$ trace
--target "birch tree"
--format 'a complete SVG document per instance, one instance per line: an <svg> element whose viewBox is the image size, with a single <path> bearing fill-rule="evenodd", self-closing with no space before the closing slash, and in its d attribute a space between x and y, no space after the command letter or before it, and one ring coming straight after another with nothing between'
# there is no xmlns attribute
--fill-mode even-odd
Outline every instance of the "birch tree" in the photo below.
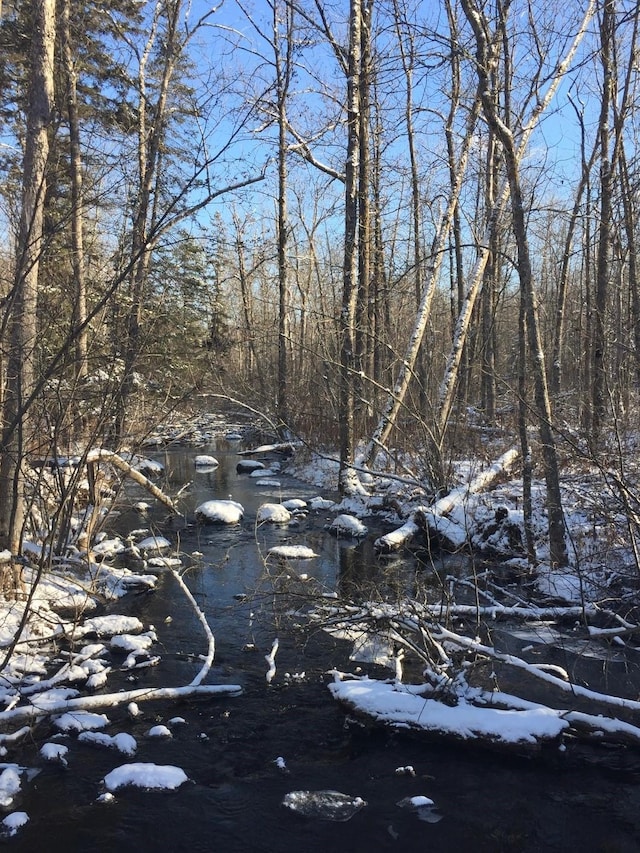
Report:
<svg viewBox="0 0 640 853"><path fill-rule="evenodd" d="M477 48L476 68L482 97L483 110L488 123L501 144L509 189L513 230L517 248L517 267L523 303L523 309L533 374L535 406L541 441L546 484L550 555L551 565L564 566L568 560L556 445L552 421L551 404L548 391L545 363L538 318L537 301L532 266L520 169L522 146L517 146L513 130L499 113L492 91L490 73L496 57L490 39L491 28L488 19L473 0L461 0L464 12L472 28Z"/></svg>

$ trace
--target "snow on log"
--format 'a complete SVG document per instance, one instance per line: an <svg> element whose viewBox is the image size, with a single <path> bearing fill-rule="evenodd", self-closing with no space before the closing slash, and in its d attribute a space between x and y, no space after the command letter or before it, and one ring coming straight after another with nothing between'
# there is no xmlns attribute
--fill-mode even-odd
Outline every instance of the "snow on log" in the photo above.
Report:
<svg viewBox="0 0 640 853"><path fill-rule="evenodd" d="M446 495L438 500L431 506L418 508L410 519L399 528L377 539L375 543L375 549L382 554L399 550L420 532L428 529L440 541L453 550L464 547L469 538L466 520L465 503L470 496L484 490L494 483L496 479L511 468L518 456L518 450L512 447L490 466L478 474L468 483L453 489ZM448 517L456 510L461 514L460 520Z"/></svg>
<svg viewBox="0 0 640 853"><path fill-rule="evenodd" d="M46 704L42 706L31 704L0 712L0 726L16 723L21 724L54 714L61 714L89 710L95 708L108 708L132 702L159 700L179 700L192 697L237 696L242 693L242 686L233 684L223 685L192 685L180 687L142 688L114 693L79 697Z"/></svg>
<svg viewBox="0 0 640 853"><path fill-rule="evenodd" d="M500 746L508 745L537 747L545 742L554 741L570 728L570 723L557 712L542 706L519 710L478 707L461 699L455 707L420 695L424 690L425 685L407 685L366 679L338 681L329 684L329 689L335 699L353 711L385 725L436 734L460 741L478 740Z"/></svg>

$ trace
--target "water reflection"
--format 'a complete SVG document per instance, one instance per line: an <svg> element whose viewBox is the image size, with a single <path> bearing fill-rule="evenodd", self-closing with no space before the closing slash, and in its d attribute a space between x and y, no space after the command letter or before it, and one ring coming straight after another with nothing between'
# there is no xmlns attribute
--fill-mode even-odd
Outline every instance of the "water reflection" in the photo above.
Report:
<svg viewBox="0 0 640 853"><path fill-rule="evenodd" d="M373 535L355 545L326 534L324 527L331 517L319 512L288 526L255 525L256 508L265 500L314 496L318 490L282 476L280 488L257 486L255 480L237 473L235 447L222 442L203 451L173 450L158 454L166 466L168 489L174 494L189 482L180 499L184 517L168 520L163 512L152 512L145 522L173 539L186 564L185 579L202 607L216 637L216 660L211 679L242 683L246 693L237 699L144 706L142 719L130 721L124 712L114 715L110 733L127 730L140 742L136 760L181 766L193 783L166 797L139 791L124 791L109 808L95 804L100 781L121 759L70 740L69 772L47 766L21 804L32 820L10 846L21 853L46 847L50 853L95 851L148 853L223 850L227 853L309 853L420 850L522 853L612 850L637 852L640 833L640 770L629 768L624 752L606 753L606 768L572 764L565 754L548 754L535 763L475 752L393 732L370 730L349 719L330 697L326 684L330 667L353 668L348 658L351 646L319 630L307 632L295 613L306 600L304 590L335 591L351 598L439 594L446 586L447 567L396 557L380 561L373 552ZM163 579L156 594L128 601L141 618L156 625L164 660L152 675L156 682L187 683L200 666L197 656L203 649L202 629L174 585ZM281 806L291 791L345 791L368 804L343 825L301 816ZM192 512L204 500L230 496L245 506L244 522L231 528L197 525ZM307 543L320 557L287 565L267 558L270 547L283 543ZM164 722L178 712L186 721L166 743L144 737L151 724ZM437 824L419 820L416 813L397 804L432 799L443 817ZM192 459L201 452L211 452L221 463L215 471L198 474ZM265 658L278 636L275 677L268 684ZM37 764L38 733L20 758L27 765ZM133 512L119 521L125 528L141 527L141 518ZM414 767L415 774L397 773L398 767ZM143 495L132 490L132 503Z"/></svg>

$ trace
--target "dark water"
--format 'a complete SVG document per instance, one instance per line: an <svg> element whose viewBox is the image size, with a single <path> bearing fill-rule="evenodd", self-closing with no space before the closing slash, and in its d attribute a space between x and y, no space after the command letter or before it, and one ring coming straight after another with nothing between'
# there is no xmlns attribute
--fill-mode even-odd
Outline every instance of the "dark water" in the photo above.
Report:
<svg viewBox="0 0 640 853"><path fill-rule="evenodd" d="M317 495L317 489L281 477L282 489L256 486L256 481L235 472L237 458L231 445L209 449L221 462L212 474L194 474L193 452L175 451L163 457L174 487L192 480L184 520L153 519L179 546L189 567L184 577L205 612L216 638L216 662L208 681L241 684L244 691L240 697L176 703L139 703L144 715L132 723L123 709L109 710L110 732L128 731L138 739L138 753L131 759L69 740L69 768L45 766L16 806L30 814L30 823L5 845L18 851L190 851L320 853L358 851L640 851L640 759L630 752L576 748L532 760L429 742L407 734L367 730L348 718L331 698L326 687L331 666L353 670L348 645L321 632L303 631L303 619L280 612L305 607L301 581L274 583L283 573L277 563L263 561L270 546L280 541L311 545L320 557L293 565L300 572L312 573L322 588L350 590L364 582L376 593L397 594L420 585L424 571L408 560L377 564L369 541L354 548L327 535L323 527L329 516L311 516L293 528L255 527L255 509L266 500ZM158 631L163 663L141 679L141 684L186 685L201 668L194 656L206 651L202 630L171 575L166 574L155 593L130 597L125 606ZM128 760L181 766L192 780L175 792L148 792L130 788L119 791L113 804L96 803L102 777ZM281 807L284 795L293 790L335 790L363 798L368 804L346 824L303 818ZM206 498L232 496L246 507L243 523L233 529L196 526L192 519L193 508ZM422 795L434 800L443 820L428 824L396 805L402 798ZM177 716L185 717L171 741L144 738L150 726ZM41 727L17 761L41 767L38 750L48 732ZM270 686L265 680L267 654L275 637L279 639L276 674ZM119 519L123 529L143 526L133 513ZM416 776L395 773L410 764ZM281 756L286 761L286 773L274 761ZM188 558L196 550L204 556Z"/></svg>

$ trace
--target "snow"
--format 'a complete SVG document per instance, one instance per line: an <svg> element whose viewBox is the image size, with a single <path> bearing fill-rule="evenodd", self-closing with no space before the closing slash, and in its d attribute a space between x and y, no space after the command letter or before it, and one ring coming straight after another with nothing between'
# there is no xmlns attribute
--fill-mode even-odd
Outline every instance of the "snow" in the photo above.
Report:
<svg viewBox="0 0 640 853"><path fill-rule="evenodd" d="M82 710L65 713L53 719L55 727L64 732L74 732L93 731L97 729L103 728L109 724L109 718L104 714L100 714Z"/></svg>
<svg viewBox="0 0 640 853"><path fill-rule="evenodd" d="M112 736L106 734L101 732L83 731L78 736L78 741L95 746L114 749L123 754L129 756L134 755L137 750L137 743L134 737L126 732L122 732Z"/></svg>
<svg viewBox="0 0 640 853"><path fill-rule="evenodd" d="M181 567L183 565L183 561L178 557L170 557L163 556L159 557L153 557L147 560L147 564L149 568L166 569L173 569Z"/></svg>
<svg viewBox="0 0 640 853"><path fill-rule="evenodd" d="M244 507L238 502L231 500L212 499L201 504L195 509L195 514L198 519L204 522L227 524L237 524L242 519L244 512Z"/></svg>
<svg viewBox="0 0 640 853"><path fill-rule="evenodd" d="M103 783L107 791L112 792L127 786L139 787L148 790L175 790L188 780L186 773L180 768L169 765L158 765L151 763L133 763L121 765L109 772L104 778Z"/></svg>
<svg viewBox="0 0 640 853"><path fill-rule="evenodd" d="M328 499L326 499L321 496L316 496L308 501L308 505L312 510L316 511L327 510L331 510L335 506L335 502Z"/></svg>
<svg viewBox="0 0 640 853"><path fill-rule="evenodd" d="M303 500L298 498L295 498L282 501L282 505L291 512L295 512L305 510L308 506L307 502Z"/></svg>
<svg viewBox="0 0 640 853"><path fill-rule="evenodd" d="M308 559L320 556L312 550L312 548L302 545L281 545L272 547L268 551L268 556L272 556L287 559Z"/></svg>
<svg viewBox="0 0 640 853"><path fill-rule="evenodd" d="M6 836L11 837L17 834L18 830L25 825L26 825L29 820L27 813L22 811L16 811L5 816L2 821Z"/></svg>
<svg viewBox="0 0 640 853"><path fill-rule="evenodd" d="M211 469L218 467L219 463L215 457L208 455L203 454L197 455L194 459L194 464L197 470L202 468Z"/></svg>
<svg viewBox="0 0 640 853"><path fill-rule="evenodd" d="M143 623L136 617L115 614L106 616L96 617L85 620L82 626L76 626L74 632L74 637L83 636L94 633L100 636L112 636L118 634L133 633L137 633L142 631L144 627Z"/></svg>
<svg viewBox="0 0 640 853"><path fill-rule="evenodd" d="M170 730L166 725L158 724L150 729L146 732L147 737L156 738L165 738L169 739L173 736Z"/></svg>
<svg viewBox="0 0 640 853"><path fill-rule="evenodd" d="M126 634L114 635L111 640L110 645L112 650L125 653L138 652L146 652L154 644L155 637L147 633L138 635Z"/></svg>
<svg viewBox="0 0 640 853"><path fill-rule="evenodd" d="M329 530L339 536L358 538L367 535L367 527L358 519L354 516L349 514L339 514L329 526Z"/></svg>
<svg viewBox="0 0 640 853"><path fill-rule="evenodd" d="M53 763L67 764L66 757L68 753L68 748L65 744L48 742L41 747L40 752L44 760Z"/></svg>
<svg viewBox="0 0 640 853"><path fill-rule="evenodd" d="M20 772L20 768L16 765L5 765L0 774L0 807L5 809L10 807L21 789Z"/></svg>
<svg viewBox="0 0 640 853"><path fill-rule="evenodd" d="M460 699L458 705L452 707L432 699L426 699L418 693L425 687L420 685L411 690L410 686L367 679L348 681L336 681L328 686L335 700L346 703L350 707L379 721L396 727L427 731L434 731L465 740L487 738L496 742L518 744L554 739L569 728L569 724L556 713L546 708L534 708L526 710L502 710L494 708L481 708Z"/></svg>
<svg viewBox="0 0 640 853"><path fill-rule="evenodd" d="M152 536L146 538L141 541L136 543L136 547L143 553L161 553L171 548L172 547L171 542L164 537L160 536Z"/></svg>
<svg viewBox="0 0 640 853"><path fill-rule="evenodd" d="M291 519L291 514L282 504L268 503L264 503L257 509L256 520L258 524L266 523L279 524L288 523Z"/></svg>

